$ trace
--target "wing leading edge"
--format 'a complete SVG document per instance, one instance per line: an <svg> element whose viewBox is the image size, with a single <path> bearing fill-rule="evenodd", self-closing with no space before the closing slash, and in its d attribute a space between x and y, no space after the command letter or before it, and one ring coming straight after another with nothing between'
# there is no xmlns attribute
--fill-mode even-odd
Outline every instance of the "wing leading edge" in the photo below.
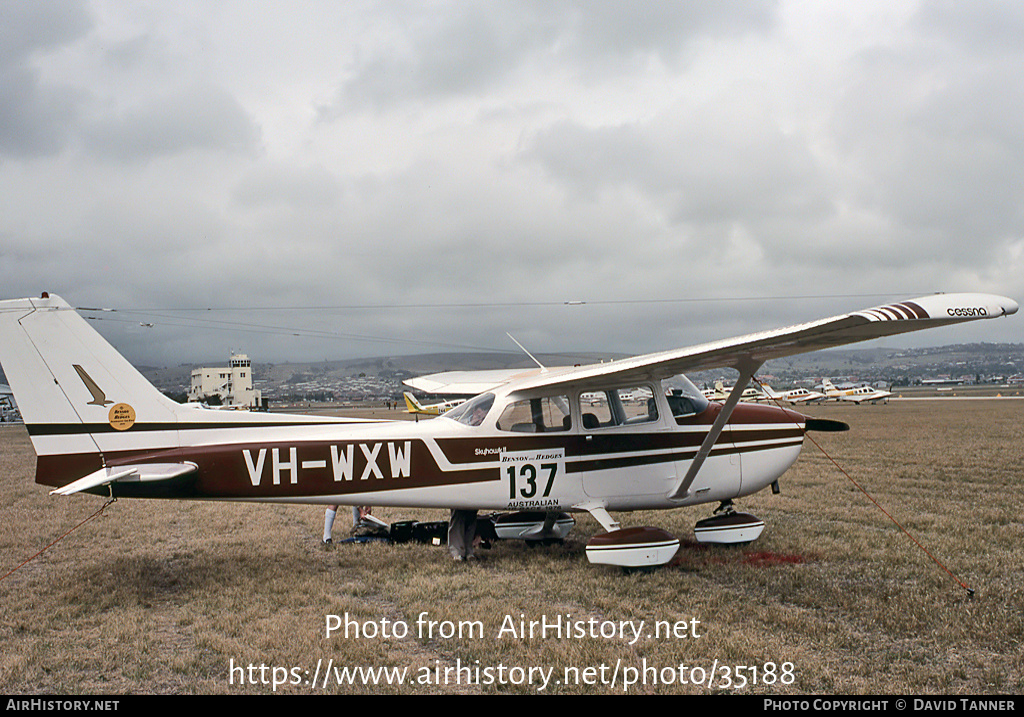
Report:
<svg viewBox="0 0 1024 717"><path fill-rule="evenodd" d="M558 369L552 368L547 372L496 380L489 385L485 381L474 381L473 387L481 392L503 385L514 386L516 390L527 390L571 384L584 388L604 384L610 380L627 381L664 378L691 371L727 367L739 369L760 364L767 360L916 331L983 319L1012 315L1018 311L1018 303L1010 298L987 294L938 294L872 308L810 322L674 350L644 355L612 362L588 366Z"/></svg>

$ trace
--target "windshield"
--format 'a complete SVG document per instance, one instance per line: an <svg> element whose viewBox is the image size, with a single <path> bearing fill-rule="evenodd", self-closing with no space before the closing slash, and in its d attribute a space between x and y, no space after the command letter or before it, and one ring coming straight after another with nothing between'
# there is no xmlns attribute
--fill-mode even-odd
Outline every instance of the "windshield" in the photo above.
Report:
<svg viewBox="0 0 1024 717"><path fill-rule="evenodd" d="M481 424L489 411L494 401L494 395L490 393L485 393L467 401L443 414L443 417L450 419L469 426L476 426Z"/></svg>
<svg viewBox="0 0 1024 717"><path fill-rule="evenodd" d="M694 385L684 375L677 375L661 381L673 416L677 417L702 413L708 407L708 401Z"/></svg>

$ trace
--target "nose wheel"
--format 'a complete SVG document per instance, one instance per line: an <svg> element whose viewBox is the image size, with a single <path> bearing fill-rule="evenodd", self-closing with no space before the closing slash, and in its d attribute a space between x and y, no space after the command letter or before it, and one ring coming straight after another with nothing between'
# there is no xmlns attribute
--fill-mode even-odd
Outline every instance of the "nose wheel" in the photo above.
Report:
<svg viewBox="0 0 1024 717"><path fill-rule="evenodd" d="M592 514L607 532L596 535L589 540L586 547L586 554L590 563L613 565L629 570L636 569L647 569L666 564L674 557L679 548L680 542L677 537L659 528L651 527L639 527L621 528L620 524L610 516L604 506L599 504L580 506Z"/></svg>
<svg viewBox="0 0 1024 717"><path fill-rule="evenodd" d="M763 531L765 526L764 522L752 514L736 511L731 499L721 502L718 508L713 512L713 516L699 521L695 524L694 533L697 541L703 543L730 545L742 545L751 543L759 537Z"/></svg>

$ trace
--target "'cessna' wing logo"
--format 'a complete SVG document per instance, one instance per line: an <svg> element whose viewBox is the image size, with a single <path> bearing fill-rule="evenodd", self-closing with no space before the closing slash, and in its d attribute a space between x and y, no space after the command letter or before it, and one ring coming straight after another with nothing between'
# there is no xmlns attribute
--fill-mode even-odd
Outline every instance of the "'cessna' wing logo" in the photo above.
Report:
<svg viewBox="0 0 1024 717"><path fill-rule="evenodd" d="M93 401L89 401L87 405L91 405L104 406L113 403L113 401L106 399L105 393L101 390L95 382L83 368L79 365L72 365L93 397Z"/></svg>

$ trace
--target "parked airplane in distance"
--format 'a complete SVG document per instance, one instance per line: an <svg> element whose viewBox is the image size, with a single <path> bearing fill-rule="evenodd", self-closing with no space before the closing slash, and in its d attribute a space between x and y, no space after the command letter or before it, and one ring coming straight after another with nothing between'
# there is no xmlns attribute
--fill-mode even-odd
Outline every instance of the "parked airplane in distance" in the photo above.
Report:
<svg viewBox="0 0 1024 717"><path fill-rule="evenodd" d="M466 399L460 399L424 405L420 403L412 393L408 392L403 393L408 413L431 415L440 415L453 408L464 403Z"/></svg>
<svg viewBox="0 0 1024 717"><path fill-rule="evenodd" d="M822 383L826 400L846 401L858 404L866 402L875 402L887 399L893 395L890 391L877 389L868 386L864 386L847 389L839 389L835 387L829 379L825 378Z"/></svg>
<svg viewBox="0 0 1024 717"><path fill-rule="evenodd" d="M706 389L701 392L706 399L713 401L726 401L736 386L725 387L723 381L719 380L715 382L715 389ZM753 387L749 386L743 390L740 400L746 402L755 402L767 400L768 396L765 393Z"/></svg>
<svg viewBox="0 0 1024 717"><path fill-rule="evenodd" d="M820 392L810 390L806 388L797 388L781 392L776 392L768 384L761 384L764 391L768 398L777 401L784 401L794 405L819 401L825 399L825 394Z"/></svg>

